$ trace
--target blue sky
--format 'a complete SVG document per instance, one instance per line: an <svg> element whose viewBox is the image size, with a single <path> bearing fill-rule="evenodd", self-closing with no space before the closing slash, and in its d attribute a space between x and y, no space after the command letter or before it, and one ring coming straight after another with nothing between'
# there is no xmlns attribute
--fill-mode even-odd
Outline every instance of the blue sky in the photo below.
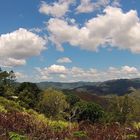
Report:
<svg viewBox="0 0 140 140"><path fill-rule="evenodd" d="M38 0L11 0L13 1L5 0L1 0L0 11L0 66L4 69L9 70L13 69L15 72L19 81L30 81L34 82L43 81L59 81L63 82L84 81L102 81L121 78L133 78L140 77L140 22L140 1L138 0L114 0L58 0L46 0L42 1Z"/></svg>

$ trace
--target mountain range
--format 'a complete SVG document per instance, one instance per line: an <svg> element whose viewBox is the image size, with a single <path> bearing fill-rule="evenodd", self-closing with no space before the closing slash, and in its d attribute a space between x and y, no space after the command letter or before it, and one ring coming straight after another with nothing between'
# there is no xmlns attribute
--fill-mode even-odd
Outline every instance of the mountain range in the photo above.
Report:
<svg viewBox="0 0 140 140"><path fill-rule="evenodd" d="M140 78L135 78L137 79L119 79L107 81L101 82L78 82L70 83L52 82L43 82L37 83L38 87L43 90L48 88L50 87L62 90L66 90L78 92L84 92L92 94L101 95L109 95L113 94L121 96L122 95L127 94L125 93L130 93L135 90L140 89Z"/></svg>

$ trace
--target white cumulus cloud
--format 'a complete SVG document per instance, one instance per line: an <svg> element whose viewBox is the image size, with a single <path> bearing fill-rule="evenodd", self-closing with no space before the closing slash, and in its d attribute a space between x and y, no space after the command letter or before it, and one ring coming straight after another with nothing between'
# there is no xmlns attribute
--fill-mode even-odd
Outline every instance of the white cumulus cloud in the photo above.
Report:
<svg viewBox="0 0 140 140"><path fill-rule="evenodd" d="M47 41L35 34L25 29L21 28L13 32L5 34L0 35L0 66L7 66L7 67L23 65L26 64L26 59L30 57L39 55L45 48L45 43L46 45Z"/></svg>
<svg viewBox="0 0 140 140"><path fill-rule="evenodd" d="M91 0L81 0L80 5L78 5L78 7L76 9L77 13L88 13L93 12L97 10L100 10L110 5L114 6L115 7L120 7L120 0L99 0L95 1Z"/></svg>
<svg viewBox="0 0 140 140"><path fill-rule="evenodd" d="M88 13L93 11L93 7L94 7L92 2L90 1L92 0L81 0L81 4L76 8L77 13Z"/></svg>
<svg viewBox="0 0 140 140"><path fill-rule="evenodd" d="M52 65L44 70L47 70L48 73L55 74L64 74L68 71L67 70L64 66L60 65L54 65L56 64Z"/></svg>
<svg viewBox="0 0 140 140"><path fill-rule="evenodd" d="M104 14L98 15L98 16L91 19L86 22L83 27L79 27L78 25L74 25L69 23L63 19L53 18L50 19L47 24L48 30L50 32L50 36L49 38L56 46L58 50L63 51L63 46L62 48L63 43L68 43L72 46L80 47L81 49L93 51L97 51L100 47L104 47L107 45L111 47L115 47L119 49L126 50L128 50L134 53L140 53L140 20L135 10L131 10L127 12L126 13L122 11L122 9L116 7L112 7L108 6L104 11Z"/></svg>
<svg viewBox="0 0 140 140"><path fill-rule="evenodd" d="M40 81L43 80L49 80L62 82L63 81L67 82L86 81L91 81L95 82L99 81L103 81L115 79L122 79L139 78L140 76L140 70L139 70L135 67L125 66L119 67L121 68L109 67L108 69L104 70L99 70L95 68L84 69L79 67L75 67L67 68L65 66L59 65L51 65L50 67L40 68L36 68Z"/></svg>
<svg viewBox="0 0 140 140"><path fill-rule="evenodd" d="M57 63L71 63L72 61L70 58L66 57L61 57L63 58L59 58L57 61Z"/></svg>
<svg viewBox="0 0 140 140"><path fill-rule="evenodd" d="M15 72L16 79L22 79L27 78L27 75L21 72Z"/></svg>
<svg viewBox="0 0 140 140"><path fill-rule="evenodd" d="M47 4L47 3L43 1L39 9L39 12L44 14L53 16L54 17L61 17L65 15L69 10L69 7L72 2L73 4L73 0L59 0L58 2L50 3L52 4Z"/></svg>

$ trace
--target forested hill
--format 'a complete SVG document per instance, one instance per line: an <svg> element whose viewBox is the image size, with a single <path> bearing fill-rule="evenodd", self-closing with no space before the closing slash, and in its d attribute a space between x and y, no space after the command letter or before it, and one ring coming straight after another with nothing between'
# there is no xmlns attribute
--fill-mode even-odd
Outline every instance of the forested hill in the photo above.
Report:
<svg viewBox="0 0 140 140"><path fill-rule="evenodd" d="M42 89L45 89L49 87L51 87L61 89L72 89L84 86L93 86L99 83L93 82L77 82L69 83L55 82L41 82L36 84Z"/></svg>
<svg viewBox="0 0 140 140"><path fill-rule="evenodd" d="M69 83L53 82L45 82L37 83L38 87L44 90L45 89L49 87L51 87L59 89L64 89L76 91L81 92L87 92L92 94L103 95L114 94L119 95L123 95L132 91L136 89L140 89L140 79L139 78L135 79L121 79L113 80L102 82L81 82Z"/></svg>

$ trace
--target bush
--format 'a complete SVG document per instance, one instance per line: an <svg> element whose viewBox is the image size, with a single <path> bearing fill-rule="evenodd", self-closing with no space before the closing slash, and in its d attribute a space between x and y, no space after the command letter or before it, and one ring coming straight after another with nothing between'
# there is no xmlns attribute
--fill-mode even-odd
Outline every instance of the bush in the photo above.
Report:
<svg viewBox="0 0 140 140"><path fill-rule="evenodd" d="M19 111L17 112L23 111L23 108L17 103L13 101L9 100L5 99L7 98L1 97L0 98L0 106L1 106L6 110L9 112L13 112L17 111L15 112Z"/></svg>
<svg viewBox="0 0 140 140"><path fill-rule="evenodd" d="M129 134L126 136L127 140L134 140L138 138L139 137L135 134Z"/></svg>
<svg viewBox="0 0 140 140"><path fill-rule="evenodd" d="M7 110L3 107L5 106L1 106L0 104L0 113L7 113Z"/></svg>
<svg viewBox="0 0 140 140"><path fill-rule="evenodd" d="M86 138L87 136L86 132L84 131L77 131L73 133L73 136L79 138Z"/></svg>
<svg viewBox="0 0 140 140"><path fill-rule="evenodd" d="M9 132L9 139L12 140L28 140L25 136L17 134L18 133L13 132Z"/></svg>
<svg viewBox="0 0 140 140"><path fill-rule="evenodd" d="M75 113L74 118L79 121L85 120L90 121L94 123L100 121L101 117L102 119L104 115L104 112L101 106L97 104L90 102L79 102L75 105L74 110L73 112Z"/></svg>

